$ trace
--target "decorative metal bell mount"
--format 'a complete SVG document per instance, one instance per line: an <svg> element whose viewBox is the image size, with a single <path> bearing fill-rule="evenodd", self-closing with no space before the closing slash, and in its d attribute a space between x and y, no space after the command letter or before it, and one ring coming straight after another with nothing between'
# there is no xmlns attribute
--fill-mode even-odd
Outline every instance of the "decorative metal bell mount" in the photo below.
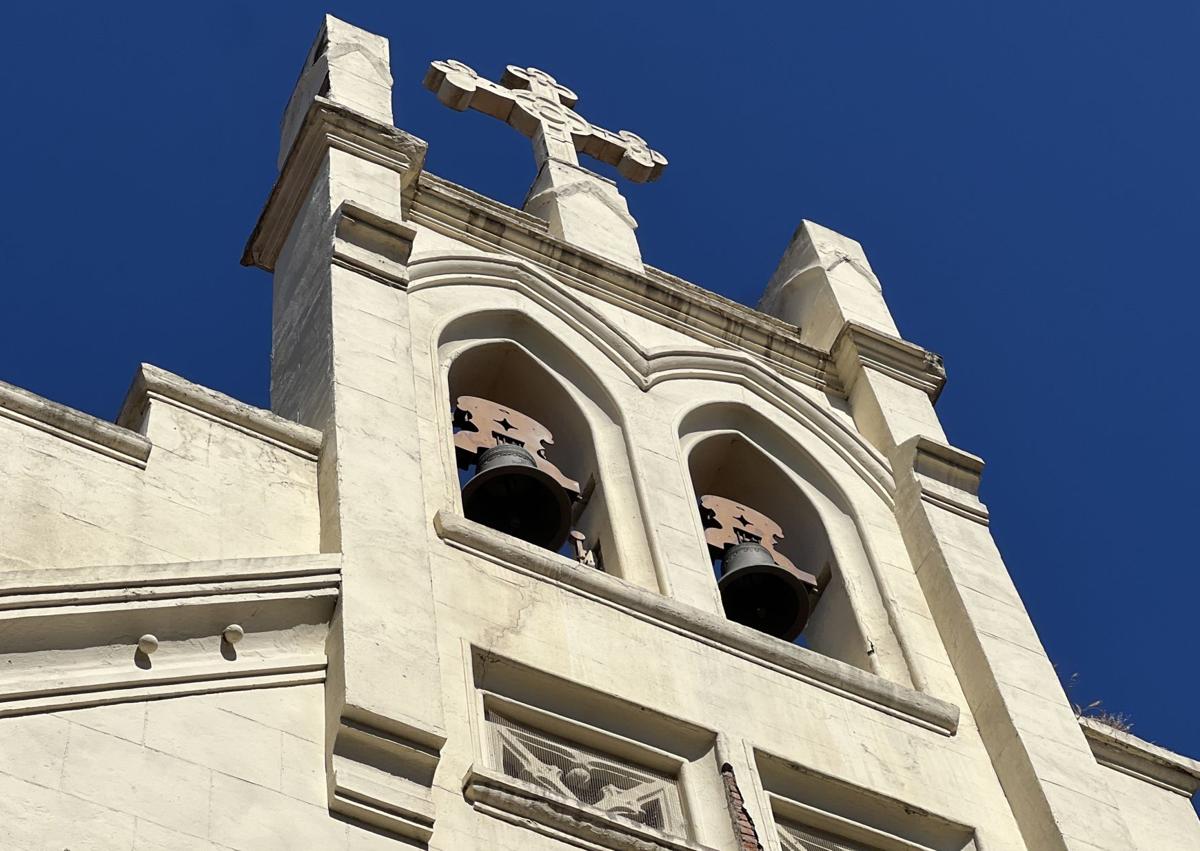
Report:
<svg viewBox="0 0 1200 851"><path fill-rule="evenodd" d="M782 528L766 515L724 497L705 495L700 500L707 542L711 553L722 560L718 584L727 618L731 620L787 641L792 641L801 634L811 613L810 595L819 587L816 577L797 568L775 547L783 537Z"/></svg>
<svg viewBox="0 0 1200 851"><path fill-rule="evenodd" d="M572 501L580 496L578 483L568 478L545 457L546 447L554 442L550 431L536 421L512 409L478 397L462 396L456 400L455 423L459 428L454 437L458 464L465 469L475 464L475 473L462 489L463 510L467 518L541 547L557 551L567 539L572 520Z"/></svg>

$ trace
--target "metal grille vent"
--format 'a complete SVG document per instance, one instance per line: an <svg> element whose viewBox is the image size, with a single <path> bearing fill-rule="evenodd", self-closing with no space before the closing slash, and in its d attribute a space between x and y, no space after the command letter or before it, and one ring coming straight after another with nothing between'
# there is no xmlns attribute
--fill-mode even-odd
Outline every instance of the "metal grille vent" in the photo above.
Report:
<svg viewBox="0 0 1200 851"><path fill-rule="evenodd" d="M784 822L779 822L779 838L784 851L878 851L870 846L838 837L810 828Z"/></svg>
<svg viewBox="0 0 1200 851"><path fill-rule="evenodd" d="M491 765L509 777L537 787L544 792L603 812L610 817L627 821L680 838L687 838L677 779L530 727L500 715L489 709L485 714L488 755Z"/></svg>

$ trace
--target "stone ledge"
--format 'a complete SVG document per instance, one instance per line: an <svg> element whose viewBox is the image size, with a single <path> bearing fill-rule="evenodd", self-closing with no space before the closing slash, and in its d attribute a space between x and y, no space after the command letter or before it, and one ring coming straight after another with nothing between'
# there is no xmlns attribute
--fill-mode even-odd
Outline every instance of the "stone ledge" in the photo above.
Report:
<svg viewBox="0 0 1200 851"><path fill-rule="evenodd" d="M985 526L989 525L990 520L987 508L977 497L985 461L977 456L923 435L917 435L907 440L896 449L893 470L907 468L913 471L912 481L919 490L921 499L935 506ZM903 480L897 475L898 489Z"/></svg>
<svg viewBox="0 0 1200 851"><path fill-rule="evenodd" d="M337 589L340 581L341 554L304 555L175 563L28 569L0 572L0 612L65 607L78 614L82 607L121 603L254 593L261 594Z"/></svg>
<svg viewBox="0 0 1200 851"><path fill-rule="evenodd" d="M150 399L167 402L294 453L308 460L317 461L322 440L321 432L278 416L272 412L246 404L226 395L194 383L158 367L143 363L139 368L117 419L118 425L135 430L141 423Z"/></svg>
<svg viewBox="0 0 1200 851"><path fill-rule="evenodd" d="M0 695L0 718L165 698L244 690L324 683L326 664L325 656L297 656L253 662L232 672L227 662L163 669L140 676L117 676L111 671L96 671L47 683L45 678L38 680L42 685L17 683Z"/></svg>
<svg viewBox="0 0 1200 851"><path fill-rule="evenodd" d="M530 787L499 773L473 765L463 782L464 795L476 809L502 819L512 821L586 848L620 851L713 851L708 847L683 838L670 837L628 822L613 818L602 812L547 795L543 790Z"/></svg>
<svg viewBox="0 0 1200 851"><path fill-rule="evenodd" d="M973 826L925 808L913 797L915 789L905 788L903 798L829 774L797 761L795 755L787 756L747 744L747 749L758 771L763 790L774 818L828 832L862 844L863 848L886 848L895 851L981 851Z"/></svg>
<svg viewBox="0 0 1200 851"><path fill-rule="evenodd" d="M7 636L0 659L6 675L0 683L0 717L200 693L321 682L325 679L324 629L340 594L340 554L257 558L151 565L111 565L56 569L23 569L0 573L0 631ZM236 648L225 640L225 630L233 623L243 628ZM153 658L141 651L139 635L154 635Z"/></svg>
<svg viewBox="0 0 1200 851"><path fill-rule="evenodd" d="M409 279L407 266L417 232L413 226L403 222L395 222L359 203L347 200L342 202L333 215L333 243L331 258L333 264L368 277L380 283L402 289L406 287Z"/></svg>
<svg viewBox="0 0 1200 851"><path fill-rule="evenodd" d="M862 844L855 847L868 848L886 848L892 851L930 851L931 845L917 843L897 834L836 813L797 801L771 791L766 791L771 811L776 819L825 832ZM901 803L901 810L915 821L924 821L935 825L934 829L949 834L933 847L963 851L981 851L972 828ZM878 796L879 800L894 804L891 800Z"/></svg>
<svg viewBox="0 0 1200 851"><path fill-rule="evenodd" d="M856 322L846 322L832 345L832 353L843 383L847 389L853 385L857 371L861 368L871 368L926 393L932 402L936 402L946 381L946 374L942 358L936 354L898 337L894 337Z"/></svg>
<svg viewBox="0 0 1200 851"><path fill-rule="evenodd" d="M757 632L714 615L632 585L602 572L580 568L572 561L446 511L439 511L433 520L438 535L450 545L507 568L557 584L571 592L603 602L639 618L768 668L781 671L816 687L945 735L955 735L958 725L959 707L901 686L844 663Z"/></svg>
<svg viewBox="0 0 1200 851"><path fill-rule="evenodd" d="M0 382L0 416L22 424L117 460L145 469L151 449L151 442L136 431L93 417L68 406L48 400L31 392L4 382Z"/></svg>
<svg viewBox="0 0 1200 851"><path fill-rule="evenodd" d="M1200 789L1200 761L1177 754L1167 749L1111 727L1091 718L1079 717L1079 723L1097 762L1105 766L1189 798Z"/></svg>

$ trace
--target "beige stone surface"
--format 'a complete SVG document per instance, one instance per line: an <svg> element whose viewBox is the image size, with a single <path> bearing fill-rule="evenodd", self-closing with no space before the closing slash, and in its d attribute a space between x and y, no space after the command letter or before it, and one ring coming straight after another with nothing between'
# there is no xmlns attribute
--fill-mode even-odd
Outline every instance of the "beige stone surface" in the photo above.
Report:
<svg viewBox="0 0 1200 851"><path fill-rule="evenodd" d="M845 323L853 321L897 337L899 333L883 298L881 283L870 266L863 248L857 241L810 221L804 221L798 228L759 302L758 309L798 326L802 341L820 349L829 350Z"/></svg>
<svg viewBox="0 0 1200 851"><path fill-rule="evenodd" d="M570 848L738 849L721 769L730 765L764 848L776 851L775 822L797 820L897 850L1161 851L1198 845L1200 825L1188 799L1200 783L1200 764L1075 718L994 542L978 492L982 460L949 444L932 406L946 374L937 356L901 338L860 244L805 221L755 312L643 264L616 190L561 192L577 176L574 146L485 99L492 88L445 67L426 82L459 108L471 79L475 104L533 136L550 194L519 212L423 172L424 143L392 127L387 40L328 17L285 112L278 183L243 259L273 272L272 413L260 411L152 367L141 368L118 424L104 423L4 384L0 392L0 849L389 849L540 851ZM592 489L577 523L602 542L603 572L464 520L449 412L454 395L488 391L554 426L556 461ZM798 559L828 578L801 648L726 620L696 505L705 488L724 484L770 501ZM485 712L500 707L534 732L598 754L611 772L656 772L677 783L688 836L655 838L615 816L505 775L491 748ZM552 84L514 69L504 98ZM619 228L583 221L603 208Z"/></svg>
<svg viewBox="0 0 1200 851"><path fill-rule="evenodd" d="M143 468L72 442L26 421L0 416L0 473L6 484L0 495L0 512L5 518L5 534L0 541L0 568L73 566L130 563L151 563L316 552L319 548L315 458L230 418L205 412L181 400L154 395L142 406L139 421L129 423L149 440L151 449Z"/></svg>
<svg viewBox="0 0 1200 851"><path fill-rule="evenodd" d="M0 719L0 807L4 849L169 849L331 849L372 847L356 838L352 844L347 825L330 817L325 803L323 753L319 744L299 736L323 715L323 689L318 685L186 697L139 703L125 703L48 715ZM126 720L147 718L144 745L113 734L126 731Z"/></svg>

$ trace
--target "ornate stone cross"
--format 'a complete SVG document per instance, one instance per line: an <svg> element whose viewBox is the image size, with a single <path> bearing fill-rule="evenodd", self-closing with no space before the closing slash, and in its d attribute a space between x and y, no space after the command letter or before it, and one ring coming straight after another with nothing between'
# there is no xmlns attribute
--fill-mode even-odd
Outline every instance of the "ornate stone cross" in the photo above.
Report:
<svg viewBox="0 0 1200 851"><path fill-rule="evenodd" d="M620 173L636 183L657 180L668 162L664 156L650 148L642 138L624 129L615 133L592 124L572 109L578 99L575 93L541 70L508 65L499 84L480 77L472 68L455 60L432 62L423 83L445 104L459 111L471 108L500 119L532 139L539 172L523 205L526 212L548 221L550 235L637 272L644 270L635 232L637 225L614 182L579 166L579 152L616 166Z"/></svg>
<svg viewBox="0 0 1200 851"><path fill-rule="evenodd" d="M539 168L549 159L575 166L579 165L577 152L582 152L617 168L622 175L636 183L657 180L667 164L666 157L650 148L642 138L625 129L615 133L592 124L572 109L578 99L576 94L540 69L508 65L499 84L481 77L470 67L456 60L433 61L424 80L425 87L436 93L440 101L451 108L461 111L470 107L506 122L533 141Z"/></svg>

